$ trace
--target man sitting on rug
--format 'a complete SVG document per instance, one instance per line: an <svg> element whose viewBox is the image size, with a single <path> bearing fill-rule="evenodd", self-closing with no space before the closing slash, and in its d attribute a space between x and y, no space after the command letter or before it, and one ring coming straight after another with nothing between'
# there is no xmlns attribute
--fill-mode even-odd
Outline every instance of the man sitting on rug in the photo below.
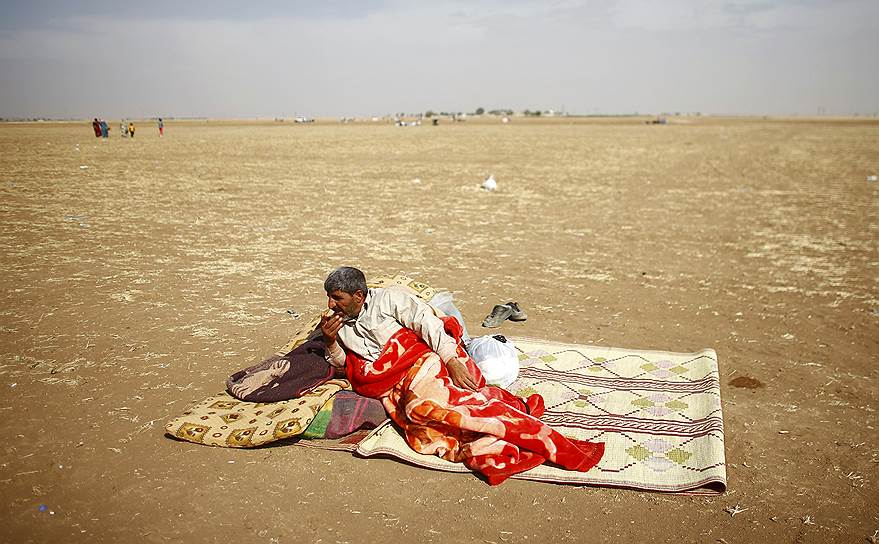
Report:
<svg viewBox="0 0 879 544"><path fill-rule="evenodd" d="M438 318L432 308L401 287L368 289L364 274L356 268L342 267L329 274L324 285L332 314L321 319L321 329L331 363L338 368L343 368L355 391L362 395L380 399L392 420L403 429L407 443L417 452L436 455L449 461L460 462L484 475L490 484L497 485L512 475L549 461L569 470L586 471L600 461L605 445L567 438L540 421L544 409L542 396L533 395L525 401L500 388L487 386L479 370L460 344L461 326L455 318Z"/></svg>

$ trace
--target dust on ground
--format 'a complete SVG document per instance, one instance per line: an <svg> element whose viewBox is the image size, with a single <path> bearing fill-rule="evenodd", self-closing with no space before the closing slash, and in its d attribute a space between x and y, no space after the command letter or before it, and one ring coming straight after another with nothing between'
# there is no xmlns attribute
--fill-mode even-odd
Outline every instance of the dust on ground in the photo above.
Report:
<svg viewBox="0 0 879 544"><path fill-rule="evenodd" d="M135 139L94 139L90 124L0 124L0 428L3 438L0 540L14 542L191 542L241 539L250 542L568 542L620 540L651 542L864 542L879 529L879 440L877 432L879 329L879 185L865 177L879 173L879 122L862 120L739 120L699 118L663 126L644 125L642 120L464 123L402 128L374 123L294 125L275 123L168 122L164 139L144 124ZM341 263L362 267L368 274L403 273L452 290L472 333L496 302L519 301L529 321L503 324L500 333L568 342L675 351L715 348L720 364L729 488L722 496L696 497L513 481L493 489L474 476L433 472L390 461L290 446L234 451L166 439L162 425L194 402L223 389L224 377L274 352L300 324L286 309L307 316L323 307L322 279ZM478 185L493 172L499 191L486 193Z"/></svg>

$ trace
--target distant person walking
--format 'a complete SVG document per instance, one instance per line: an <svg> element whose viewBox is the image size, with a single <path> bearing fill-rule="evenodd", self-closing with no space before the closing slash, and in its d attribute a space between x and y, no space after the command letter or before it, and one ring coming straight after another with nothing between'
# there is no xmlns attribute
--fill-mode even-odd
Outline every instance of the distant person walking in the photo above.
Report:
<svg viewBox="0 0 879 544"><path fill-rule="evenodd" d="M129 122L128 127L128 132L130 137L134 139L135 133L135 126L133 122Z"/></svg>
<svg viewBox="0 0 879 544"><path fill-rule="evenodd" d="M105 120L101 120L100 123L100 127L101 135L104 139L108 138L109 132L110 129L108 124Z"/></svg>
<svg viewBox="0 0 879 544"><path fill-rule="evenodd" d="M157 124L160 136L160 137L163 136L164 130L164 124L162 118L158 118Z"/></svg>
<svg viewBox="0 0 879 544"><path fill-rule="evenodd" d="M122 137L127 137L128 135L128 130L124 120L120 120L120 133Z"/></svg>
<svg viewBox="0 0 879 544"><path fill-rule="evenodd" d="M102 133L101 125L100 124L97 118L94 118L92 125L93 125L93 129L95 134L95 137L101 137Z"/></svg>

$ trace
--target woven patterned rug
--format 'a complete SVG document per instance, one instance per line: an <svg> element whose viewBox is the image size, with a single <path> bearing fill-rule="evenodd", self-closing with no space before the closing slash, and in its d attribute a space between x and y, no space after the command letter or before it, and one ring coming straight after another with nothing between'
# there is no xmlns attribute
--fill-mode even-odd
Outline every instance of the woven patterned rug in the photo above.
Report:
<svg viewBox="0 0 879 544"><path fill-rule="evenodd" d="M708 349L695 353L677 353L627 350L512 338L520 354L521 372L509 389L520 397L540 392L545 398L547 410L541 419L570 437L606 442L605 455L599 464L587 473L573 472L543 465L513 478L562 483L612 486L665 492L720 493L726 488L724 440L716 353ZM360 443L356 451L363 456L387 455L417 465L438 470L469 472L464 466L413 452L392 424L385 424Z"/></svg>

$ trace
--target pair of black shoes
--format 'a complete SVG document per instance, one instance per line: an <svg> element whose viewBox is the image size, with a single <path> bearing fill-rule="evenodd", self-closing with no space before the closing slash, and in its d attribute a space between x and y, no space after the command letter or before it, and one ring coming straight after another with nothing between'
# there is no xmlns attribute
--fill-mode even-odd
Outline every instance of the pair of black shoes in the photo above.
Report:
<svg viewBox="0 0 879 544"><path fill-rule="evenodd" d="M512 321L526 321L527 315L524 311L520 309L517 302L507 302L509 303L496 305L488 316L482 321L482 326L488 328L495 328L500 326L502 322L508 319Z"/></svg>

